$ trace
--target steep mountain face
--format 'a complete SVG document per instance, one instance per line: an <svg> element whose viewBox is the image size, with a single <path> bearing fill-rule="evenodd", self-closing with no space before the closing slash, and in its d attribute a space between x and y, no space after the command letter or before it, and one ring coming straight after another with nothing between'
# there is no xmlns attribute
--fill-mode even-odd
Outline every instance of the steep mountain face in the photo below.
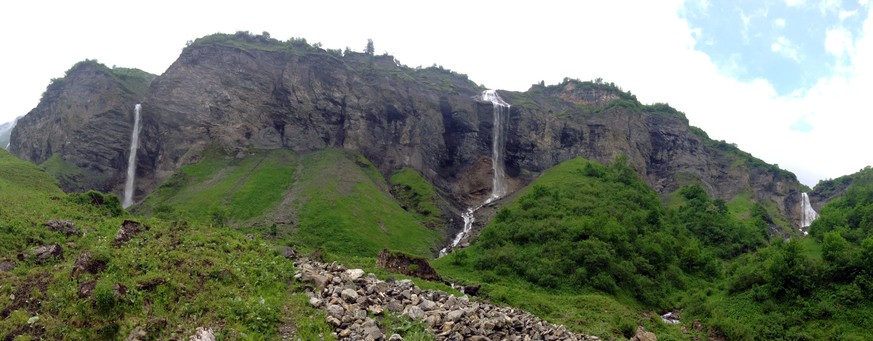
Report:
<svg viewBox="0 0 873 341"><path fill-rule="evenodd" d="M124 179L124 172L133 122L133 105L141 100L149 82L154 76L135 69L111 69L94 61L85 61L77 64L68 71L65 77L53 80L47 89L37 107L20 119L11 136L10 152L19 157L43 165L58 178L62 188L67 191L80 191L95 189L107 192L119 192Z"/></svg>
<svg viewBox="0 0 873 341"><path fill-rule="evenodd" d="M535 85L525 93L508 93L506 97L509 102L519 104L513 112L510 139L507 144L507 166L516 173L526 170L538 172L577 155L604 163L610 162L620 155L625 155L644 179L666 199L668 195L680 187L693 182L700 182L711 196L728 201L740 195L748 195L752 200L773 206L793 221L799 214L802 187L793 174L763 162L723 141L713 141L700 129L691 127L683 114L664 104L640 105L633 95L624 92L612 85L566 80L560 84L547 87Z"/></svg>
<svg viewBox="0 0 873 341"><path fill-rule="evenodd" d="M336 148L359 150L385 174L409 166L452 196L461 206L480 201L491 191L492 104L477 99L481 88L463 76L438 67L412 69L401 65L391 57L321 49L299 41L281 42L262 36L220 34L201 38L185 49L178 60L163 74L152 82L144 101L136 199L141 198L184 164L197 160L204 149L217 145L236 154L251 149L287 148L299 152ZM499 92L511 105L506 152L506 167L511 191L525 185L540 172L577 155L601 162L610 162L622 154L665 199L681 185L700 181L712 196L729 201L741 193L772 208L776 213L797 221L801 186L793 175L756 159L726 143L710 140L701 130L689 126L685 116L666 105L642 106L633 96L610 84L569 80L555 86L534 86L526 92ZM41 164L55 154L91 175L68 182L64 189L95 188L120 192L132 122L132 108L140 97L96 71L69 74L71 86L48 90L40 105L18 123L12 149L16 155Z"/></svg>

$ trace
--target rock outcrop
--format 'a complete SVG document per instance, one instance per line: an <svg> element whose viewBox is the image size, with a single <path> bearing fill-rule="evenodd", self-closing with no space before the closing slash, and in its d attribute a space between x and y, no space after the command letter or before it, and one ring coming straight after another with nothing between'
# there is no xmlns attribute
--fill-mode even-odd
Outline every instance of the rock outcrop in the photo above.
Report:
<svg viewBox="0 0 873 341"><path fill-rule="evenodd" d="M399 335L387 335L377 319L387 313L405 316L413 320L424 322L439 340L600 340L596 337L573 333L562 326L552 325L522 310L473 301L466 296L458 297L441 291L423 290L414 285L411 280L387 281L378 280L373 274L364 275L361 269L349 269L337 264L326 264L299 258L297 265L298 273L294 276L307 286L306 294L310 297L309 304L327 312L326 321L335 328L339 340L383 340L400 339Z"/></svg>
<svg viewBox="0 0 873 341"><path fill-rule="evenodd" d="M398 252L392 252L384 248L379 254L376 261L376 266L387 270L391 272L397 273L432 281L441 281L440 277L430 265L426 259Z"/></svg>
<svg viewBox="0 0 873 341"><path fill-rule="evenodd" d="M50 86L40 104L20 121L12 137L12 152L39 164L58 154L62 165L74 165L78 171L58 173L65 190L96 189L121 193L134 104L142 102L142 125L135 198L139 199L187 163L198 160L205 148L216 146L233 153L251 148L287 148L301 153L330 147L359 150L385 174L410 166L454 199L458 207L482 202L491 187L492 104L477 100L481 88L465 76L439 67L409 69L390 57L326 50L297 41L282 42L266 37L242 33L234 35L213 35L195 40L165 72L150 83L147 93L133 92L104 68L88 64L73 68L60 84ZM554 86L536 85L526 92L499 92L510 105L505 163L510 190L520 188L541 172L576 155L606 163L623 154L652 187L665 196L686 183L700 182L713 197L729 200L740 194L775 207L792 222L798 220L801 185L792 174L766 164L724 142L710 140L701 130L689 126L683 114L665 105L641 105L634 96L610 84L569 80Z"/></svg>
<svg viewBox="0 0 873 341"><path fill-rule="evenodd" d="M133 107L143 99L148 83L156 76L134 69L111 69L94 61L85 60L73 66L64 77L53 80L44 93L38 105L18 121L11 135L10 152L19 157L40 164L48 162L46 169L57 177L62 188L66 191L86 191L90 189L119 193L123 185L133 121Z"/></svg>

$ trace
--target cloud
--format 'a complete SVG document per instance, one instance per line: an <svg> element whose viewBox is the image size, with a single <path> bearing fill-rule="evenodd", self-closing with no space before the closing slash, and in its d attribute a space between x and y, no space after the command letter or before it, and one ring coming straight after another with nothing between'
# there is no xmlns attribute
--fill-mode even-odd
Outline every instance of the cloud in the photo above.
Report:
<svg viewBox="0 0 873 341"><path fill-rule="evenodd" d="M786 58L791 59L795 61L799 61L799 53L797 48L789 39L784 36L778 36L776 41L771 44L771 51L776 53Z"/></svg>
<svg viewBox="0 0 873 341"><path fill-rule="evenodd" d="M838 14L838 16L840 21L844 21L847 19L857 15L858 14L857 10L848 11L840 10Z"/></svg>
<svg viewBox="0 0 873 341"><path fill-rule="evenodd" d="M835 27L827 30L826 32L824 44L825 51L835 57L839 60L848 55L851 54L854 49L854 41L851 32L842 27Z"/></svg>
<svg viewBox="0 0 873 341"><path fill-rule="evenodd" d="M778 18L773 21L775 27L776 26L778 28L784 28L786 25L786 20L783 18Z"/></svg>
<svg viewBox="0 0 873 341"><path fill-rule="evenodd" d="M785 4L789 7L800 7L804 5L805 4L805 0L785 0Z"/></svg>

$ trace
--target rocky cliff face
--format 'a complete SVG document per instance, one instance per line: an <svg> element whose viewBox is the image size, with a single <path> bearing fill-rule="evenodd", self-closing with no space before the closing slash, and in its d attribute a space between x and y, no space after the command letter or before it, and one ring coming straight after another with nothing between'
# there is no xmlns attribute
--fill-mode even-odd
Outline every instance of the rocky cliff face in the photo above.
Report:
<svg viewBox="0 0 873 341"><path fill-rule="evenodd" d="M112 70L94 61L85 61L77 64L68 71L65 77L54 80L48 87L37 107L21 118L12 133L10 151L18 157L39 164L46 164L47 170L58 178L63 189L67 191L80 191L95 189L107 192L120 192L124 177L133 122L133 105L141 100L149 80L154 77L138 70L124 69Z"/></svg>
<svg viewBox="0 0 873 341"><path fill-rule="evenodd" d="M287 148L301 152L330 148L358 149L386 174L407 165L418 170L430 181L452 194L461 206L480 201L490 192L492 112L491 104L476 99L482 89L462 75L440 68L410 68L400 65L392 57L324 50L299 42L280 42L260 36L213 35L196 40L163 75L153 81L143 102L143 125L138 163L137 200L182 165L197 159L204 148L217 145L231 152L255 148ZM517 189L541 171L578 155L606 163L623 154L659 193L666 194L691 181L700 181L714 196L728 200L743 192L776 208L788 218L798 215L801 186L791 174L766 164L722 142L712 141L701 131L691 128L683 115L665 105L642 106L630 95L612 85L568 80L556 86L535 86L525 93L499 92L511 105L506 153L506 165L511 189ZM12 142L15 155L39 163L59 153L65 161L87 171L88 177L69 182L65 189L94 188L120 192L132 122L132 107L140 98L98 71L87 68L70 74L62 89L49 89L38 107L20 121Z"/></svg>

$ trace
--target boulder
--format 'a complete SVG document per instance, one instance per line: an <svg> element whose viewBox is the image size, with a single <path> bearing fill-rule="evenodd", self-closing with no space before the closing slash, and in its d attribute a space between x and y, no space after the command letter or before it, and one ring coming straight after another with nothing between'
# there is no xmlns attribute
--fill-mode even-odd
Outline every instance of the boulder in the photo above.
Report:
<svg viewBox="0 0 873 341"><path fill-rule="evenodd" d="M50 220L42 224L50 230L63 233L67 236L81 236L81 232L78 228L74 226L73 222L69 220Z"/></svg>
<svg viewBox="0 0 873 341"><path fill-rule="evenodd" d="M43 245L24 251L18 255L18 259L22 261L29 260L35 260L36 264L41 264L53 259L63 259L64 257L62 247L54 242L50 244Z"/></svg>
<svg viewBox="0 0 873 341"><path fill-rule="evenodd" d="M430 265L426 259L398 252L392 252L384 248L378 255L376 266L383 268L389 271L419 278L432 281L441 281L440 277Z"/></svg>
<svg viewBox="0 0 873 341"><path fill-rule="evenodd" d="M72 277L77 278L82 274L87 273L96 274L103 270L106 266L106 262L102 260L96 259L90 252L86 251L77 256L74 262L71 274Z"/></svg>
<svg viewBox="0 0 873 341"><path fill-rule="evenodd" d="M655 334L646 330L643 326L638 326L636 333L630 340L631 341L657 341L657 338Z"/></svg>
<svg viewBox="0 0 873 341"><path fill-rule="evenodd" d="M0 261L0 272L6 272L10 271L18 266L18 262L17 262L13 260L7 260Z"/></svg>
<svg viewBox="0 0 873 341"><path fill-rule="evenodd" d="M84 282L83 282L79 284L77 292L79 298L90 298L93 294L94 289L96 285L96 280L92 280Z"/></svg>
<svg viewBox="0 0 873 341"><path fill-rule="evenodd" d="M119 245L123 244L127 242L137 235L148 229L148 227L138 222L130 220L124 220L116 234L114 238L115 244Z"/></svg>
<svg viewBox="0 0 873 341"><path fill-rule="evenodd" d="M212 329L203 327L197 327L194 335L189 338L189 341L215 341L215 337Z"/></svg>
<svg viewBox="0 0 873 341"><path fill-rule="evenodd" d="M280 252L283 257L290 260L293 260L297 258L297 253L295 249L291 247L287 246L280 246L279 249Z"/></svg>
<svg viewBox="0 0 873 341"><path fill-rule="evenodd" d="M351 303L355 303L358 298L358 295L356 291L351 289L343 289L341 293L341 297L347 302Z"/></svg>

